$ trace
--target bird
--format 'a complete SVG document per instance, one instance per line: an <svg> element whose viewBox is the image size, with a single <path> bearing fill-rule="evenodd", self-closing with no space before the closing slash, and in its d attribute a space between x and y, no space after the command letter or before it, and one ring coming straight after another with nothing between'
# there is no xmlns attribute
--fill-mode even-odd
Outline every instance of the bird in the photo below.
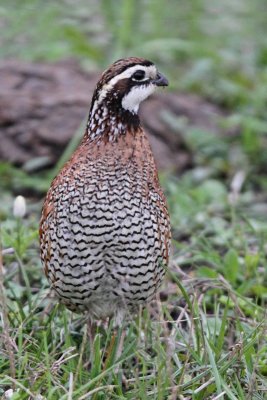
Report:
<svg viewBox="0 0 267 400"><path fill-rule="evenodd" d="M91 321L104 321L111 318L117 326L154 298L163 280L169 260L171 235L170 220L166 200L159 181L157 168L147 136L141 124L138 113L140 103L152 94L156 88L168 86L168 81L164 75L160 73L153 62L139 57L128 57L115 62L103 72L93 93L88 120L83 139L69 160L54 179L44 201L40 224L40 249L42 265L51 287L59 301L72 311L86 314Z"/></svg>

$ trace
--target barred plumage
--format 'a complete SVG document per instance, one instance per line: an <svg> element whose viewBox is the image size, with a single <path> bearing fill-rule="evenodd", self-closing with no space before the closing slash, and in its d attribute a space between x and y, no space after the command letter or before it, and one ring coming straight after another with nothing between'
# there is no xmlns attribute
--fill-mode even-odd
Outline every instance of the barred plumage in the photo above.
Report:
<svg viewBox="0 0 267 400"><path fill-rule="evenodd" d="M156 292L163 278L168 261L170 242L170 224L165 199L159 184L157 170L148 140L142 128L137 114L139 103L151 93L158 86L168 85L166 79L158 73L154 64L146 60L134 57L115 62L102 76L96 87L92 102L87 129L82 142L69 161L54 180L45 200L40 226L41 257L46 275L61 302L73 311L87 311L95 319L103 319L114 316L120 322L128 311L134 311L137 306L151 300Z"/></svg>

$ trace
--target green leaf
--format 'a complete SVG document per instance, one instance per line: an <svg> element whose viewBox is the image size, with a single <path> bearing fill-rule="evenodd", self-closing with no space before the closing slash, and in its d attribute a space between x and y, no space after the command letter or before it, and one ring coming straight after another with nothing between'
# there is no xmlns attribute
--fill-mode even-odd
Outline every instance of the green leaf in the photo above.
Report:
<svg viewBox="0 0 267 400"><path fill-rule="evenodd" d="M235 284L237 279L239 267L238 255L236 251L234 249L230 249L226 254L224 258L224 263L225 275L228 280L233 284Z"/></svg>
<svg viewBox="0 0 267 400"><path fill-rule="evenodd" d="M201 277L204 277L214 279L218 277L218 273L213 269L205 266L201 267L200 266L197 270L197 275Z"/></svg>

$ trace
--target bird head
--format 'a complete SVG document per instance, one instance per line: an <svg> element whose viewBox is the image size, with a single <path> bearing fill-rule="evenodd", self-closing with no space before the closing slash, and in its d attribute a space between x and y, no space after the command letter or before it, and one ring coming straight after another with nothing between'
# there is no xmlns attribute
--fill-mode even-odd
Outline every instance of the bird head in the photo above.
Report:
<svg viewBox="0 0 267 400"><path fill-rule="evenodd" d="M128 58L118 60L111 65L108 69L104 71L96 87L93 98L92 107L97 108L102 105L108 108L113 108L116 112L121 111L127 111L133 114L137 114L141 102L154 92L158 86L168 86L168 80L160 73L152 62L142 58L130 57Z"/></svg>

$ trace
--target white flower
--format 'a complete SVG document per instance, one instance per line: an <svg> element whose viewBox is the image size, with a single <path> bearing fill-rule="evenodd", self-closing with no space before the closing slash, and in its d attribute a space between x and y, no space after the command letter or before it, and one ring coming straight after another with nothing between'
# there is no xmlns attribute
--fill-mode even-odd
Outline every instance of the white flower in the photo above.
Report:
<svg viewBox="0 0 267 400"><path fill-rule="evenodd" d="M26 202L24 197L20 195L16 197L13 204L13 215L16 217L22 218L25 216L26 212Z"/></svg>
<svg viewBox="0 0 267 400"><path fill-rule="evenodd" d="M5 391L4 395L5 397L3 398L7 399L7 400L12 398L14 391L13 393L13 389L9 389Z"/></svg>

